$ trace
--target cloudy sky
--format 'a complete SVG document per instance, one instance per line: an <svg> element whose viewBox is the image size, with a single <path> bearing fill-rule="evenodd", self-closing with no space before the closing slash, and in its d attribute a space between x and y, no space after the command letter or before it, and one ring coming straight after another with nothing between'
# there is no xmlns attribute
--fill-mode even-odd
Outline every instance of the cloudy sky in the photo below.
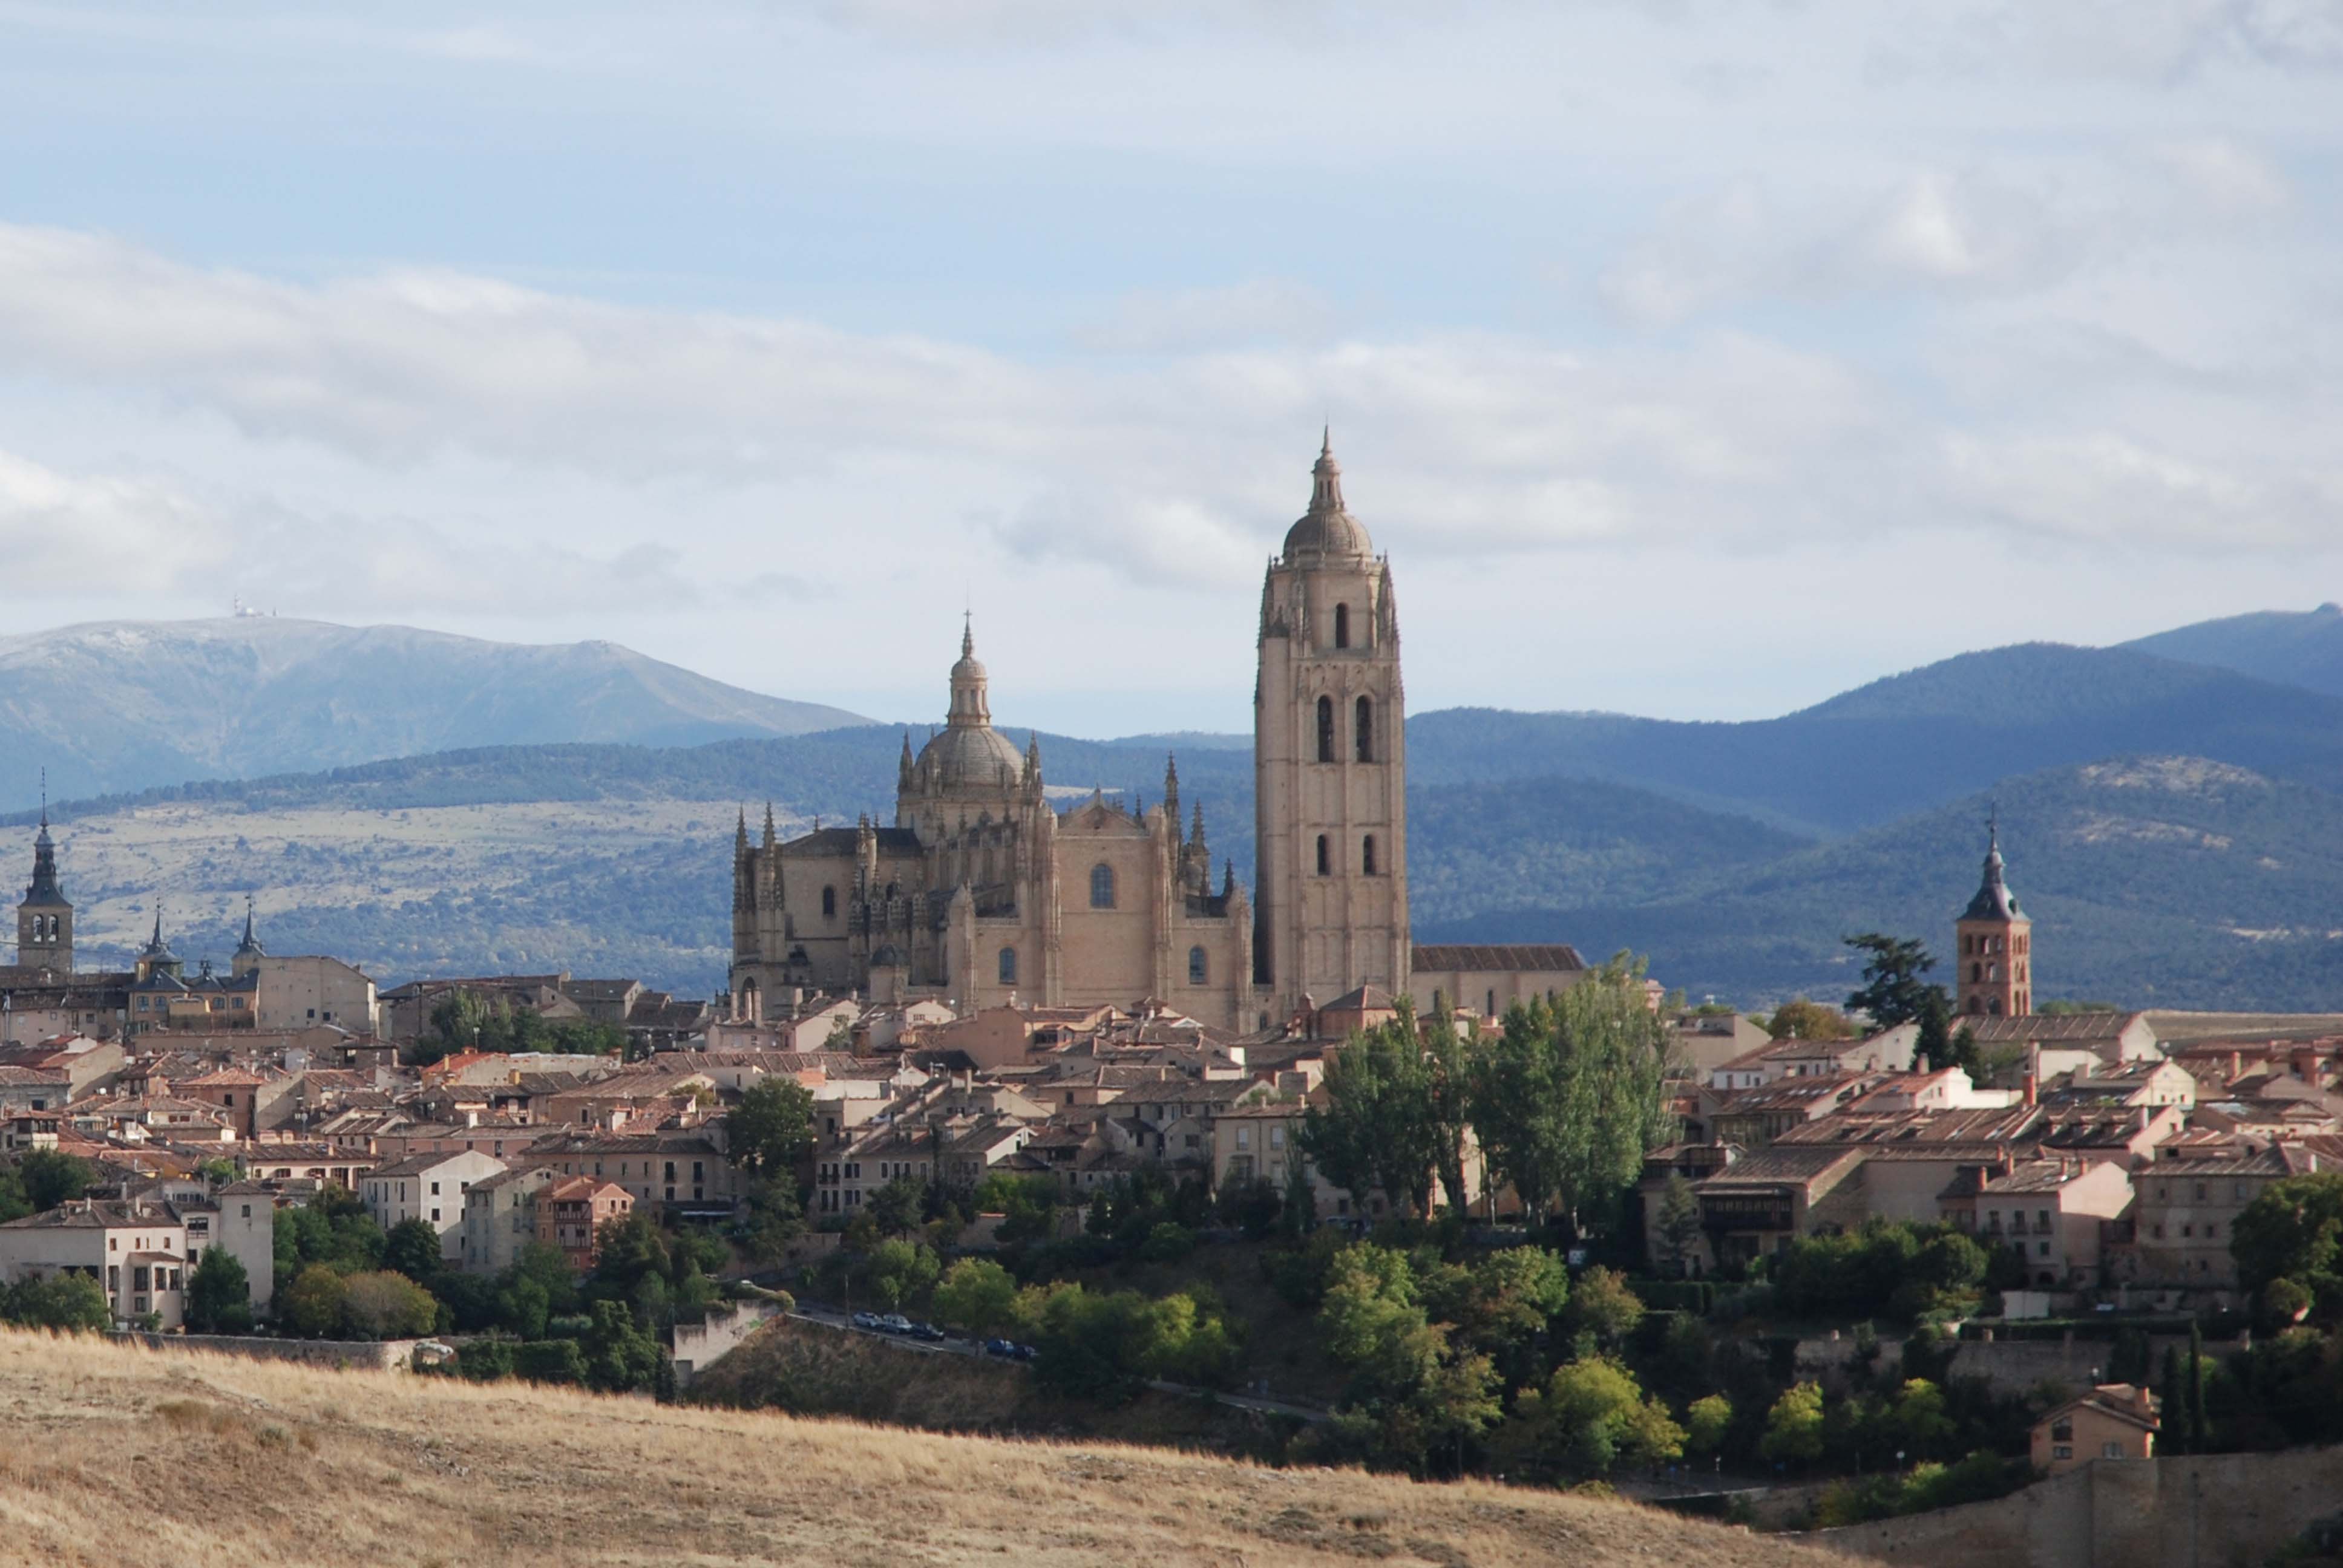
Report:
<svg viewBox="0 0 2343 1568"><path fill-rule="evenodd" d="M1352 504L1396 563L1413 707L1603 708L1697 719L1768 715L1956 650L2029 638L2108 642L2204 617L2343 596L2343 0L1949 0L1930 4L950 0L467 6L0 4L0 633L82 619L223 613L232 599L337 621L395 620L523 641L607 637L747 686L900 719L940 714L962 605L972 605L1003 719L1087 733L1246 726L1260 567L1303 502L1321 422L1332 421Z"/></svg>

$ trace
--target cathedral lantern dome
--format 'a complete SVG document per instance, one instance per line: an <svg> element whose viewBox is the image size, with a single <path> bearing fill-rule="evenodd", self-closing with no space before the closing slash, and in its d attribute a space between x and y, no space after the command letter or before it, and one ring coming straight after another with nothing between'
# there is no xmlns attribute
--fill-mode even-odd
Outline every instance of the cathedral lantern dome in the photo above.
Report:
<svg viewBox="0 0 2343 1568"><path fill-rule="evenodd" d="M1024 770L1025 756L1011 740L990 727L987 670L973 650L972 628L964 628L961 656L950 671L950 702L946 729L929 740L913 765L911 778L914 787L929 793L940 789L975 790L996 794L1015 785Z"/></svg>
<svg viewBox="0 0 2343 1568"><path fill-rule="evenodd" d="M1364 528L1345 508L1341 488L1341 469L1331 451L1331 431L1322 439L1322 450L1312 468L1312 493L1308 511L1290 528L1283 545L1283 557L1289 563L1303 558L1366 559L1373 555L1372 540Z"/></svg>

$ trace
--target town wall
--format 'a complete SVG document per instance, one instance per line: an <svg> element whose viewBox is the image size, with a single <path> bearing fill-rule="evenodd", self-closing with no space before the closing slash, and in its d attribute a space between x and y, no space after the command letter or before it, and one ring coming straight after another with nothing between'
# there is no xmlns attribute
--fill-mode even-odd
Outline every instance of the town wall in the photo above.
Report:
<svg viewBox="0 0 2343 1568"><path fill-rule="evenodd" d="M2257 1568L2281 1544L2334 1509L2343 1492L2343 1446L2275 1452L2096 1462L2002 1499L1896 1519L1814 1533L1801 1539L1852 1557L1939 1568Z"/></svg>
<svg viewBox="0 0 2343 1568"><path fill-rule="evenodd" d="M2076 1394L2107 1379L2107 1368L2115 1348L2110 1341L2077 1338L2070 1340L1962 1340L1950 1366L1951 1378L1984 1378L1997 1394L2023 1393L2046 1380L2064 1383ZM1798 1373L1838 1389L1861 1373L1854 1370L1855 1341L1845 1337L1800 1340L1795 1354ZM2149 1336L2149 1365L2160 1369L2167 1347L2187 1352L2186 1336ZM1874 1369L1896 1367L1901 1362L1903 1341L1883 1337ZM2236 1347L2227 1344L2208 1345L2207 1355L2224 1356Z"/></svg>
<svg viewBox="0 0 2343 1568"><path fill-rule="evenodd" d="M350 1370L408 1371L417 1339L357 1342L188 1334L166 1334L126 1332L109 1336L119 1340L138 1342L151 1349L205 1352Z"/></svg>
<svg viewBox="0 0 2343 1568"><path fill-rule="evenodd" d="M729 1312L710 1311L701 1324L677 1322L672 1329L672 1353L679 1387L688 1387L692 1378L727 1354L771 1317L779 1314L784 1309L777 1302L751 1302L740 1303Z"/></svg>

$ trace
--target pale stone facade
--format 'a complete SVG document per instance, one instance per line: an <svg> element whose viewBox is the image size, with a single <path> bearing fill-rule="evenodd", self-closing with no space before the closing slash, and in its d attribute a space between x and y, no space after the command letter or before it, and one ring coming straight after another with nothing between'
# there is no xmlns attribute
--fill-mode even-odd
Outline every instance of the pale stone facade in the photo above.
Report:
<svg viewBox="0 0 2343 1568"><path fill-rule="evenodd" d="M1313 468L1312 502L1265 572L1261 609L1254 715L1259 907L1253 977L1277 1011L1285 1014L1369 985L1405 994L1412 980L1406 870L1404 724L1399 633L1391 568L1342 502L1340 469L1326 444Z"/></svg>
<svg viewBox="0 0 2343 1568"><path fill-rule="evenodd" d="M1023 1001L1047 1006L1128 1005L1151 996L1218 1028L1253 1026L1252 910L1229 869L1214 891L1201 810L1183 830L1176 766L1167 766L1162 799L1139 816L1097 795L1061 814L1046 799L1038 744L1020 749L990 724L988 674L964 633L960 660L952 667L948 723L915 757L904 739L895 825L823 829L779 842L769 812L762 844L750 844L744 818L736 839L732 1004L737 1017L759 1020L793 990L855 991L889 1003L942 998L965 1011Z"/></svg>
<svg viewBox="0 0 2343 1568"><path fill-rule="evenodd" d="M1018 747L990 725L988 675L967 635L951 674L948 724L916 754L905 737L893 826L865 820L780 841L769 810L761 842L752 842L744 813L736 837L731 1005L736 1020L787 1017L806 991L852 992L879 1006L930 999L969 1014L997 1008L1130 1007L1149 998L1215 1028L1252 1030L1293 1020L1364 990L1491 1010L1567 987L1586 972L1574 951L1558 944L1427 950L1432 968L1417 970L1408 906L1404 700L1393 569L1342 499L1340 467L1325 443L1313 467L1311 502L1267 567L1260 608L1255 715L1256 895L1223 868L1216 891L1201 811L1183 826L1176 768L1167 767L1162 800L1140 816L1098 796L1061 813L1046 802L1038 746Z"/></svg>

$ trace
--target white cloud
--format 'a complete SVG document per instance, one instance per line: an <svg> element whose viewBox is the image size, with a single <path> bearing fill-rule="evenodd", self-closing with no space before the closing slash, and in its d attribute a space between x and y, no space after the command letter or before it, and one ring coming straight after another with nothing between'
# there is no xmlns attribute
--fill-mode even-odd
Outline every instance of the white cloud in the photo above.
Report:
<svg viewBox="0 0 2343 1568"><path fill-rule="evenodd" d="M157 597L223 601L232 593L260 606L286 602L355 615L383 611L483 612L525 619L557 612L644 606L684 607L700 596L679 575L671 548L646 541L608 557L459 533L398 517L306 516L261 499L226 507L191 495L172 482L149 477L69 474L0 450L0 553L10 562L12 584L26 591L90 596L93 583L127 603Z"/></svg>
<svg viewBox="0 0 2343 1568"><path fill-rule="evenodd" d="M1097 318L1079 326L1071 336L1076 346L1100 353L1135 354L1176 352L1260 343L1322 344L1332 335L1336 315L1332 303L1319 291L1284 279L1254 279L1225 286L1175 290L1141 290L1123 296Z"/></svg>

